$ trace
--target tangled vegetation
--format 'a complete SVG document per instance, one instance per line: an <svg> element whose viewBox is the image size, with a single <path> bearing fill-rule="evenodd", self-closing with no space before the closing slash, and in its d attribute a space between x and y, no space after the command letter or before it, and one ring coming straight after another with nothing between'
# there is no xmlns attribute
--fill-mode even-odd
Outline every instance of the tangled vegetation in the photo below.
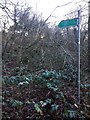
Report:
<svg viewBox="0 0 90 120"><path fill-rule="evenodd" d="M87 72L88 64L88 37L87 18L85 17L87 12L86 5L83 5L81 9L81 25L80 29L81 33L81 46L80 50L81 52L80 57L81 61L80 65L81 69L80 73L81 75L81 89L80 98L81 100L79 105L78 101L77 92L78 94L77 85L77 33L78 31L77 26L70 28L61 29L54 25L50 27L48 23L49 23L48 19L53 16L51 14L46 20L36 13L34 13L31 6L26 5L22 5L18 3L16 4L9 0L0 0L0 9L4 12L1 16L5 15L5 19L2 20L2 27L0 32L2 33L2 75L3 77L2 96L0 96L0 102L2 102L2 120L23 120L27 119L32 120L74 120L85 120L90 119L90 81L90 76ZM76 11L70 12L66 18L77 18L77 8Z"/></svg>
<svg viewBox="0 0 90 120"><path fill-rule="evenodd" d="M10 77L4 76L3 81L3 98L2 96L3 102L3 111L2 116L3 114L3 120L9 119L12 120L12 119L17 120L27 119L32 120L61 120L72 119L83 120L87 118L89 119L89 115L88 117L89 112L88 107L90 106L86 103L88 102L87 99L89 97L90 93L89 94L90 88L90 86L88 85L81 85L81 103L79 106L77 99L77 85L76 80L69 80L62 71L58 72L57 72L54 70L49 70L51 71L45 70L39 71L35 73L29 74L31 73L25 74L22 75L23 68L20 72L20 68L17 68L16 71L17 71L17 75L15 76L8 76Z"/></svg>

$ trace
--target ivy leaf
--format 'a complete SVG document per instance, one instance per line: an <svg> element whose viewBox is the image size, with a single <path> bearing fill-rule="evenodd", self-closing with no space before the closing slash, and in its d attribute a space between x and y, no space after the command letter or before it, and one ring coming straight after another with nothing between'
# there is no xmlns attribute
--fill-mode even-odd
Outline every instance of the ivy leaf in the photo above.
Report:
<svg viewBox="0 0 90 120"><path fill-rule="evenodd" d="M58 109L59 105L55 104L53 104L51 105L52 109L52 112L56 111Z"/></svg>
<svg viewBox="0 0 90 120"><path fill-rule="evenodd" d="M38 104L36 102L34 106L35 108L35 110L39 113L41 114L39 115L43 115L43 113L41 109L40 109Z"/></svg>
<svg viewBox="0 0 90 120"><path fill-rule="evenodd" d="M22 102L17 100L11 99L10 102L10 104L14 107L18 106L22 106L24 104Z"/></svg>
<svg viewBox="0 0 90 120"><path fill-rule="evenodd" d="M68 114L70 118L75 118L77 114L76 111L70 110L68 110Z"/></svg>

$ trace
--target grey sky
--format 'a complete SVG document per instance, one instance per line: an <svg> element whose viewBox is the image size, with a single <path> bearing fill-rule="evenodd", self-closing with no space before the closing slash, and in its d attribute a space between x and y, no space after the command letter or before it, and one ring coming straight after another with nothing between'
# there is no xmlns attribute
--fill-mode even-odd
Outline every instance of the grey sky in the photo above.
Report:
<svg viewBox="0 0 90 120"><path fill-rule="evenodd" d="M84 5L88 3L89 0L10 0L15 3L19 2L19 4L22 4L23 1L23 4L26 3L29 5L27 6L31 6L33 11L37 13L39 15L40 15L45 19L51 14L54 9L56 10L54 11L52 15L48 20L48 22L52 22L50 23L52 24L56 23L55 24L60 21L60 20L65 19L65 14L67 14L71 12L72 11L79 9L79 7L83 7ZM62 7L58 7L57 9L55 9L56 7L57 6L61 6L65 4L69 4Z"/></svg>
<svg viewBox="0 0 90 120"><path fill-rule="evenodd" d="M79 9L79 7L83 7L86 3L88 0L19 0L20 2L23 1L27 3L32 7L33 11L37 12L38 14L42 14L43 19L44 18L47 18L52 12L55 8L57 6L59 6L69 3L69 4L62 7L59 7L53 12L52 17L49 18L49 20L50 22L57 21L61 19L64 19L64 15L67 14L72 11ZM15 1L17 0L12 0Z"/></svg>

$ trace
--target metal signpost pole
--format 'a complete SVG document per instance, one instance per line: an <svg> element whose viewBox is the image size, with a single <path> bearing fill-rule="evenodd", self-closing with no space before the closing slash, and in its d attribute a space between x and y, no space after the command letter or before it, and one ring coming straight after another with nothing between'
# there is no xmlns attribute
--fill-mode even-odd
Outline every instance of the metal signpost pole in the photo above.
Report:
<svg viewBox="0 0 90 120"><path fill-rule="evenodd" d="M78 46L77 51L78 61L77 59L78 63L78 81L77 79L78 87L78 103L80 103L80 10L78 10L78 18L75 18L61 21L58 25L58 27L63 28L71 27L74 26L78 26L78 45L77 48Z"/></svg>
<svg viewBox="0 0 90 120"><path fill-rule="evenodd" d="M80 104L80 10L78 10L78 101Z"/></svg>
<svg viewBox="0 0 90 120"><path fill-rule="evenodd" d="M88 5L88 71L90 77L90 0L89 0Z"/></svg>

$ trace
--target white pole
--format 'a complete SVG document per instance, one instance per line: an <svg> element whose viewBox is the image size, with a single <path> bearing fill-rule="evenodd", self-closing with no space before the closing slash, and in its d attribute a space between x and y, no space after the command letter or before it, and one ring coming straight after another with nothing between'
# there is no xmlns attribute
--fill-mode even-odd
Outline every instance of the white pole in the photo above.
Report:
<svg viewBox="0 0 90 120"><path fill-rule="evenodd" d="M90 75L90 0L89 0L88 5L88 72Z"/></svg>
<svg viewBox="0 0 90 120"><path fill-rule="evenodd" d="M80 10L78 10L78 102L80 105Z"/></svg>

